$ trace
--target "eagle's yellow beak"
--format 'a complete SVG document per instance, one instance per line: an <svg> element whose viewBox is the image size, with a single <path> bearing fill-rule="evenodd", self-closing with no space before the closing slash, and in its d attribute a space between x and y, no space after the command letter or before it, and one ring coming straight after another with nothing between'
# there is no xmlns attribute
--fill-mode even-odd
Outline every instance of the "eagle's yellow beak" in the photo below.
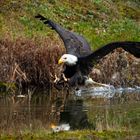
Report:
<svg viewBox="0 0 140 140"><path fill-rule="evenodd" d="M63 62L63 60L61 59L59 59L58 64L62 64Z"/></svg>

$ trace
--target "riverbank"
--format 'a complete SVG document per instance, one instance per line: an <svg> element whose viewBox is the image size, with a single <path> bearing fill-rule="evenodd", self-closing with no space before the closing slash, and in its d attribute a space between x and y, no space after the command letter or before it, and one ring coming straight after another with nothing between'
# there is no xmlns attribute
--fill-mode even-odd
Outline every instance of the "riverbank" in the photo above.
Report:
<svg viewBox="0 0 140 140"><path fill-rule="evenodd" d="M19 38L12 42L9 38L0 40L0 81L1 81L0 86L0 91L8 91L6 90L14 91L18 89L22 90L29 89L33 87L41 89L47 89L54 88L55 81L56 77L60 77L63 68L57 64L59 59L64 52L64 48L62 48L62 44L58 41L52 40L49 38L44 39L46 40L41 41L37 37L38 42L32 39L27 39ZM114 53L110 54L101 60L99 64L95 65L90 75L94 80L94 81L98 82L112 85L116 87L131 87L140 86L140 60L131 55L132 54L127 53L121 49L117 49Z"/></svg>
<svg viewBox="0 0 140 140"><path fill-rule="evenodd" d="M34 1L26 0L21 2L17 0L18 1L2 1L0 7L0 24L1 28L0 37L0 91L5 91L9 90L13 91L17 89L27 89L32 87L49 89L54 87L55 74L59 76L61 69L57 64L57 62L60 57L65 51L64 45L56 33L33 17L39 13L60 24L66 28L84 36L88 41L92 49L95 50L104 45L111 42L128 40L131 41L139 41L140 32L139 7L139 1L135 1L130 0L124 1L104 1L100 0L94 1L88 0L88 2L80 1L81 2L60 1L55 0L51 1ZM140 86L140 61L124 51L119 49L105 58L104 57L91 73L91 77L98 82L109 84L119 87L127 87Z"/></svg>

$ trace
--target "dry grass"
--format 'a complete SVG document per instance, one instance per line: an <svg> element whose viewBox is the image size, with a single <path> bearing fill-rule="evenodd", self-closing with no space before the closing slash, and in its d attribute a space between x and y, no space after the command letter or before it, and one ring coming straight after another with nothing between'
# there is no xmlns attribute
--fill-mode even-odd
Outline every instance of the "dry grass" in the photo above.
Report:
<svg viewBox="0 0 140 140"><path fill-rule="evenodd" d="M117 87L126 87L130 86L132 87L136 86L140 86L140 60L136 58L130 54L121 49L117 49L114 53L108 55L100 61L100 63L95 67L98 69L93 70L91 74L91 75L95 81L97 81L103 83L111 84Z"/></svg>
<svg viewBox="0 0 140 140"><path fill-rule="evenodd" d="M5 82L13 82L23 86L24 85L28 86L31 85L39 87L45 87L49 88L50 84L51 84L55 77L54 76L58 69L57 68L57 63L58 59L61 55L62 51L60 42L54 41L52 43L52 40L47 38L44 40L40 42L36 39L32 40L20 38L14 41L9 41L9 39L1 40L0 41L0 81Z"/></svg>

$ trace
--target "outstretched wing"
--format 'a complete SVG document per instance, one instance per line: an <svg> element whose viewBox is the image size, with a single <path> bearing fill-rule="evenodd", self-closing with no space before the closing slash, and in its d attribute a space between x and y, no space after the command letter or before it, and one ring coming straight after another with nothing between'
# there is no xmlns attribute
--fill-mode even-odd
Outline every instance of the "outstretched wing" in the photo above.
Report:
<svg viewBox="0 0 140 140"><path fill-rule="evenodd" d="M85 74L89 74L90 71L94 65L94 64L98 62L98 60L99 60L111 52L115 49L118 48L122 48L126 51L134 55L135 57L140 58L140 42L126 41L122 42L116 42L110 43L100 48L94 52L87 56L78 58L80 60L78 61L82 71Z"/></svg>
<svg viewBox="0 0 140 140"><path fill-rule="evenodd" d="M90 52L92 52L88 43L81 35L77 35L76 33L69 31L65 29L59 25L48 19L47 19L41 15L38 15L34 17L38 18L44 22L44 24L47 24L58 33L60 37L63 41L66 49L66 51L68 54L72 54L78 57L86 56L90 54L92 53Z"/></svg>

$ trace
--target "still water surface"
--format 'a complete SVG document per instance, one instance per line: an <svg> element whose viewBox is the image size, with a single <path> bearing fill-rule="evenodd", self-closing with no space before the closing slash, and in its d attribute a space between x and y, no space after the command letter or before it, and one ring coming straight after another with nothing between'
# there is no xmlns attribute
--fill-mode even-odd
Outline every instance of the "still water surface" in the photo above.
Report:
<svg viewBox="0 0 140 140"><path fill-rule="evenodd" d="M140 134L140 91L138 90L132 92L124 91L120 93L114 92L112 96L108 96L106 97L101 95L91 93L87 94L88 93L78 95L65 93L65 91L55 91L35 94L35 93L32 94L30 93L24 97L19 97L16 95L0 95L0 132L18 132L30 130L41 130L39 129L51 130L51 125L53 124L58 125L64 123L69 124L72 130L81 129L107 130L119 130L134 131Z"/></svg>

